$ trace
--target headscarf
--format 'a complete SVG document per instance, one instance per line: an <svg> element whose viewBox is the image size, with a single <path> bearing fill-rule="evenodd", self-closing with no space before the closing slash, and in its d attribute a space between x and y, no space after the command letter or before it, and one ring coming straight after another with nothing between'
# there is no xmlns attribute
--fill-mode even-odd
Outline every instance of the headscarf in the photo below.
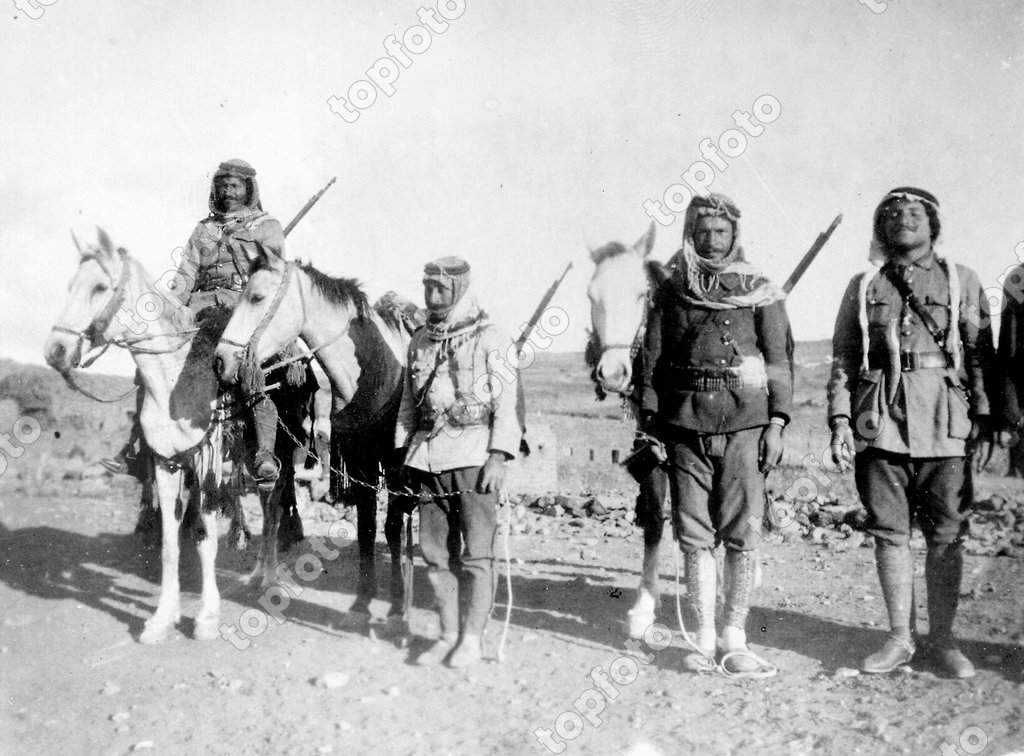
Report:
<svg viewBox="0 0 1024 756"><path fill-rule="evenodd" d="M933 247L939 243L941 232L941 218L938 199L932 193L913 187L898 187L889 191L876 207L873 218L873 234L869 249L869 262L876 266L880 266L888 260L887 243L884 234L882 219L882 211L893 201L920 202L925 208L929 218Z"/></svg>
<svg viewBox="0 0 1024 756"><path fill-rule="evenodd" d="M252 216L263 212L255 170L248 162L238 159L231 159L220 164L211 181L210 191L208 203L211 215L225 218L229 217ZM215 188L218 178L230 176L242 179L247 185L247 199L245 207L232 213L224 213L220 211L217 204Z"/></svg>
<svg viewBox="0 0 1024 756"><path fill-rule="evenodd" d="M424 269L423 283L435 282L453 291L452 303L448 308L428 310L426 330L432 340L441 341L476 330L486 317L475 298L470 292L470 266L465 260L450 255L427 263Z"/></svg>
<svg viewBox="0 0 1024 756"><path fill-rule="evenodd" d="M724 194L712 193L705 197L695 196L688 207L684 218L683 245L669 264L674 270L671 278L679 295L688 304L717 309L731 309L763 306L784 300L785 294L745 260L745 254L740 241L739 219L742 215L735 203ZM733 225L732 247L724 257L718 260L711 260L700 256L695 248L692 238L700 217L724 217ZM739 280L735 287L740 293L719 294L723 276L735 276Z"/></svg>

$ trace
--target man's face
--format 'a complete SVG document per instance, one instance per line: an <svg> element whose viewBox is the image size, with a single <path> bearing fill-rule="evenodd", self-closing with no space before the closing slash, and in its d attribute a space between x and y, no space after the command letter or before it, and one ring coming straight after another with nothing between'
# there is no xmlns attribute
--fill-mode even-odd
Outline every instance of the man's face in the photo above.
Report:
<svg viewBox="0 0 1024 756"><path fill-rule="evenodd" d="M719 260L726 256L732 249L734 234L732 223L728 219L718 216L703 216L698 219L693 235L694 248L699 256L711 260Z"/></svg>
<svg viewBox="0 0 1024 756"><path fill-rule="evenodd" d="M921 202L896 200L887 205L884 209L884 226L885 236L888 246L895 251L902 251L915 249L930 244L931 240L930 221L925 208Z"/></svg>
<svg viewBox="0 0 1024 756"><path fill-rule="evenodd" d="M215 200L223 212L230 212L238 210L245 206L248 196L248 189L245 181L239 177L231 176L223 176L216 179L215 184Z"/></svg>
<svg viewBox="0 0 1024 756"><path fill-rule="evenodd" d="M454 301L454 289L444 285L439 282L431 280L424 283L425 295L425 304L429 311L443 311L451 307Z"/></svg>

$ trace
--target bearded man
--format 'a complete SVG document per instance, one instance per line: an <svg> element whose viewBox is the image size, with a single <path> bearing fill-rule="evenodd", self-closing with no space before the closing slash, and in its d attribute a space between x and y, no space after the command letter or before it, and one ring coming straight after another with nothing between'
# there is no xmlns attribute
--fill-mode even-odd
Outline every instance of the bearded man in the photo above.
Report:
<svg viewBox="0 0 1024 756"><path fill-rule="evenodd" d="M185 248L176 279L177 288L170 292L181 298L181 305L189 307L198 320L211 315L226 324L226 317L239 301L252 265L260 253L273 254L283 258L285 237L280 223L262 209L255 170L245 161L234 159L220 164L212 179L208 202L210 214L198 223ZM274 453L278 414L272 402L264 396L257 399L252 409L252 422L258 448L255 454L253 474L258 484L272 486L280 474L280 462ZM136 414L136 420L128 443L115 458L100 461L110 472L140 474L145 465L129 463L142 457L142 450L135 451L136 443L144 445Z"/></svg>
<svg viewBox="0 0 1024 756"><path fill-rule="evenodd" d="M828 389L832 458L843 469L856 452L855 475L859 495L868 513L868 532L875 538L877 569L891 631L882 647L862 660L862 671L885 674L910 661L915 652L913 556L909 546L911 523L915 517L928 545L925 567L931 657L944 672L959 679L974 676L974 667L957 646L953 631L962 574L961 542L967 526L966 513L973 499L968 456L987 422L990 410L986 384L993 348L987 303L976 272L938 256L934 249L942 234L938 200L931 193L912 187L898 187L887 194L876 208L869 259L877 268L852 278L836 318L833 342L833 364Z"/></svg>
<svg viewBox="0 0 1024 756"><path fill-rule="evenodd" d="M686 667L697 672L714 663L716 644L716 546L724 544L725 600L722 632L718 642L728 671L742 674L756 671L759 665L746 646L745 625L752 593L765 490L764 475L780 463L783 450L782 430L790 419L793 387L793 343L782 291L747 262L739 238L740 210L727 196L716 194L694 198L686 211L682 247L674 259L672 276L657 291L647 327L642 423L666 445L675 536L684 555L688 592L697 621L694 651L683 660Z"/></svg>
<svg viewBox="0 0 1024 756"><path fill-rule="evenodd" d="M458 257L444 257L425 265L423 281L429 319L414 335L409 346L408 365L396 431L395 447L404 458L405 479L419 499L421 547L440 618L440 638L415 661L422 666L443 662L454 668L467 667L481 660L483 630L494 600L493 544L497 529L498 491L504 486L506 461L512 459L519 448L521 433L516 413L517 374L503 363L512 341L492 323L470 290L470 265Z"/></svg>

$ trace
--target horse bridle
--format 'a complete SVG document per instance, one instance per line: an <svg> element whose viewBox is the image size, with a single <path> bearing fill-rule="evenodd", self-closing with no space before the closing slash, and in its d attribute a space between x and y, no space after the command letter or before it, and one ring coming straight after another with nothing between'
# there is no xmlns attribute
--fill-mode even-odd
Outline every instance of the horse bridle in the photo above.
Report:
<svg viewBox="0 0 1024 756"><path fill-rule="evenodd" d="M286 265L281 281L270 306L253 331L247 342L243 343L222 336L219 342L245 350L256 348L258 341L279 309L287 290L295 265L294 261L288 261ZM304 321L306 315L305 310L305 299L300 285L299 292L302 303L302 316Z"/></svg>
<svg viewBox="0 0 1024 756"><path fill-rule="evenodd" d="M113 286L112 295L106 306L96 315L84 330L75 330L62 325L54 325L50 331L68 334L77 338L77 351L80 351L85 340L95 341L97 336L101 337L110 325L118 311L123 307L129 272L126 252L121 252L122 266L120 274L116 279L96 254L83 256L79 266L89 260L95 261L107 276L109 281Z"/></svg>
<svg viewBox="0 0 1024 756"><path fill-rule="evenodd" d="M595 388L595 393L600 401L607 397L608 391L601 383L597 375L597 369L604 354L608 351L614 349L629 349L629 360L631 364L642 347L645 337L648 313L652 303L652 287L649 279L643 314L632 341L628 344L624 343L601 344L600 339L595 329L591 334L591 343L593 349L587 351L593 361L591 373L591 378ZM634 387L631 382L623 391L612 391L626 398L633 393Z"/></svg>

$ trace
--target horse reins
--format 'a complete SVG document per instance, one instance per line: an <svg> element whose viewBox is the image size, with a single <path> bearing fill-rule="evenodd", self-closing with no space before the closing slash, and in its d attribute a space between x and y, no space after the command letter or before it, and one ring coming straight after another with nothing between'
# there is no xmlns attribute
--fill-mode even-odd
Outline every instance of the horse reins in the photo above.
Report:
<svg viewBox="0 0 1024 756"><path fill-rule="evenodd" d="M110 345L121 347L133 353L158 354L174 352L181 348L198 329L184 329L172 334L159 334L134 338L108 339L102 336L124 305L129 275L128 253L122 250L120 254L122 261L122 267L120 273L116 279L99 257L93 254L83 256L80 264L88 260L94 260L113 285L111 299L84 330L75 330L62 325L56 325L51 328L52 332L69 334L77 339L76 349L80 351L87 338L91 343L101 338L105 343L96 353L83 359L80 366L83 370L88 368L106 352ZM67 385L74 390L95 401L103 403L114 403L119 402L135 392L134 388L115 398L107 399L97 396L76 383L70 371L61 374ZM164 349L149 349L133 346L137 342L151 340L162 336L184 336L182 344Z"/></svg>

